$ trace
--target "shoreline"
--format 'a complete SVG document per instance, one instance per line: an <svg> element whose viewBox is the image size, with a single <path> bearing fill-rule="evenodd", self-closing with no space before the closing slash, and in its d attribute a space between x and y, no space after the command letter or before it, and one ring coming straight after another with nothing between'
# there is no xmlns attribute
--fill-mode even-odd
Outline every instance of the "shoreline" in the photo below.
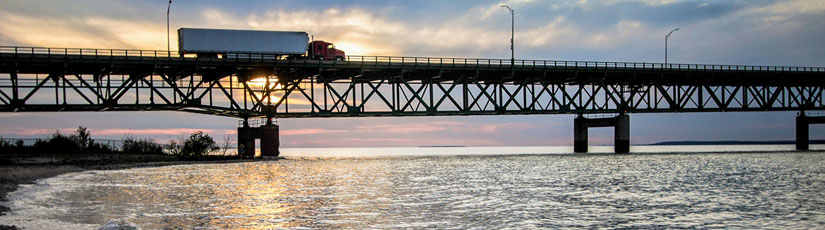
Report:
<svg viewBox="0 0 825 230"><path fill-rule="evenodd" d="M156 167L173 165L196 164L233 163L258 161L262 159L230 159L208 160L182 160L172 156L150 155L129 155L125 154L103 155L56 155L32 155L0 156L0 171L5 172L0 175L0 202L7 202L9 194L17 190L23 184L33 184L38 180L57 176L62 174L95 170L116 170L147 167ZM0 216L9 214L10 208L0 204ZM16 226L0 224L0 230L13 229L20 229Z"/></svg>

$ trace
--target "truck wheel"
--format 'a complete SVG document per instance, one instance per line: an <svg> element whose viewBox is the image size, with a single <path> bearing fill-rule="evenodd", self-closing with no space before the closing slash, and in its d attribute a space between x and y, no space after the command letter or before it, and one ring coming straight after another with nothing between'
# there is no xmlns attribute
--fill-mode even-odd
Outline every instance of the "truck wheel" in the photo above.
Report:
<svg viewBox="0 0 825 230"><path fill-rule="evenodd" d="M336 60L338 61L342 61L345 59L342 57L336 57L335 61Z"/></svg>

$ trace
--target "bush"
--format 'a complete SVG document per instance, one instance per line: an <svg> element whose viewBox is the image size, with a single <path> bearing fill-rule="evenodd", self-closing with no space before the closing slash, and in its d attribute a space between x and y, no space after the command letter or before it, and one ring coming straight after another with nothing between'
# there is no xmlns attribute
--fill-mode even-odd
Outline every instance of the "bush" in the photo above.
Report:
<svg viewBox="0 0 825 230"><path fill-rule="evenodd" d="M85 127L81 126L79 126L75 133L69 136L69 138L73 140L81 150L86 150L94 145L94 141L95 140L91 139L91 134L89 130Z"/></svg>
<svg viewBox="0 0 825 230"><path fill-rule="evenodd" d="M164 155L163 148L160 144L155 143L154 139L138 139L134 137L130 136L125 136L123 143L122 152L128 154L134 154L157 155Z"/></svg>
<svg viewBox="0 0 825 230"><path fill-rule="evenodd" d="M220 149L210 135L204 134L201 130L190 135L189 139L175 141L175 140L170 141L169 149L171 154L186 158L200 158L210 152L219 150Z"/></svg>
<svg viewBox="0 0 825 230"><path fill-rule="evenodd" d="M24 152L20 149L22 149L22 140L18 140L14 145L11 140L7 140L0 137L0 154L14 154Z"/></svg>
<svg viewBox="0 0 825 230"><path fill-rule="evenodd" d="M71 136L62 135L59 131L54 134L47 140L37 140L33 146L39 153L60 154L68 154L79 153L81 149L77 142Z"/></svg>

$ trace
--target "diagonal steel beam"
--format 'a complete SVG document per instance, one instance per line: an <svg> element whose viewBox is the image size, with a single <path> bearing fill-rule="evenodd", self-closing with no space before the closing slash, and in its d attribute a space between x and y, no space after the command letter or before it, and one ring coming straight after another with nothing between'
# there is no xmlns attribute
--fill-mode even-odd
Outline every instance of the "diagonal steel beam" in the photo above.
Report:
<svg viewBox="0 0 825 230"><path fill-rule="evenodd" d="M176 82L171 80L168 75L162 74L160 75L159 75L163 81L165 81L173 90L178 95L184 100L188 100L187 95L183 92L180 89ZM177 98L177 96L173 97L176 98Z"/></svg>
<svg viewBox="0 0 825 230"><path fill-rule="evenodd" d="M92 86L86 81L78 74L75 74L75 76L79 81L81 85L82 86L88 89L93 93L94 93L98 100L105 100L105 98L100 94L96 88Z"/></svg>
<svg viewBox="0 0 825 230"><path fill-rule="evenodd" d="M74 90L84 99L90 104L92 105L96 105L94 104L96 103L91 100L82 92L73 84L67 79L63 78L63 81L67 84Z"/></svg>
<svg viewBox="0 0 825 230"><path fill-rule="evenodd" d="M24 102L26 101L36 92L51 79L55 78L57 76L54 74L49 74L49 76L45 78L29 92L22 100Z"/></svg>
<svg viewBox="0 0 825 230"><path fill-rule="evenodd" d="M239 105L233 97L220 82L221 81L216 81L216 82L219 87L218 87L224 94L228 99L230 102L230 107L231 109L233 105L235 107L233 108L240 110L241 108ZM168 104L168 99L167 102Z"/></svg>
<svg viewBox="0 0 825 230"><path fill-rule="evenodd" d="M421 91L426 88L427 84L421 84L421 85L418 90L413 90L413 89L405 80L403 83L410 91L413 96L413 98L415 98L419 100L419 105L423 104L426 108L428 106L420 96L419 94L423 92ZM406 103L402 106L401 111L405 111L407 107L409 107L414 100L412 100L408 99ZM416 109L413 109L413 111L417 111L417 107Z"/></svg>
<svg viewBox="0 0 825 230"><path fill-rule="evenodd" d="M509 92L506 87L502 84L502 89L509 97L510 98L504 102L506 103L503 103L502 108L506 110L506 107L510 104L508 103L512 102L516 105L519 110L524 110L524 108L515 98L518 94L524 87L529 79L525 78L521 84L515 89L513 93ZM527 93L523 93L524 96Z"/></svg>
<svg viewBox="0 0 825 230"><path fill-rule="evenodd" d="M8 100L11 101L12 99L12 97L10 97L5 93L1 90L0 91L0 95L4 96L2 97L0 97L0 99Z"/></svg>
<svg viewBox="0 0 825 230"><path fill-rule="evenodd" d="M382 93L378 92L377 94L388 107L390 110L394 110L394 108L392 104ZM378 89L381 85L382 82L383 84L383 80L376 86L371 83L373 82L367 82L367 85L371 87L373 91L378 91ZM395 87L393 86L391 85L391 87ZM366 99L365 102L363 103L366 103ZM364 104L361 105L364 106Z"/></svg>
<svg viewBox="0 0 825 230"><path fill-rule="evenodd" d="M116 91L115 92L116 97L111 98L111 101L118 101L128 90L130 88L137 82L131 79L128 79L127 81L123 83L123 85ZM128 82L128 86L127 84Z"/></svg>
<svg viewBox="0 0 825 230"><path fill-rule="evenodd" d="M263 97L259 98L257 96L253 90L251 89L246 81L243 81L242 84L245 90L245 94L248 94L253 100L253 106L248 110L256 111L256 110L258 107L263 105Z"/></svg>
<svg viewBox="0 0 825 230"><path fill-rule="evenodd" d="M305 89L299 86L297 88L302 95L311 103L311 107L312 106L319 111L321 110L320 106L313 100L313 97L312 97L305 92Z"/></svg>
<svg viewBox="0 0 825 230"><path fill-rule="evenodd" d="M458 102L452 97L451 93L454 88L460 84L458 84L453 83L446 91L445 89L440 82L435 83L438 87L444 94L434 106L437 109L442 103L445 99L449 99L456 107L458 110L462 110L462 109ZM459 80L461 79L460 77Z"/></svg>
<svg viewBox="0 0 825 230"><path fill-rule="evenodd" d="M408 83L403 77L404 76L399 76L399 78L402 82L405 87L412 93L413 93L413 96L419 100L422 105L423 103L424 107L429 108L425 100L418 95L420 91L421 90L426 87L426 86L427 85L422 83L422 87L419 88L419 91L415 91ZM405 109L407 105L409 105L412 100L408 100L408 101L404 107ZM404 110L402 107L402 111Z"/></svg>

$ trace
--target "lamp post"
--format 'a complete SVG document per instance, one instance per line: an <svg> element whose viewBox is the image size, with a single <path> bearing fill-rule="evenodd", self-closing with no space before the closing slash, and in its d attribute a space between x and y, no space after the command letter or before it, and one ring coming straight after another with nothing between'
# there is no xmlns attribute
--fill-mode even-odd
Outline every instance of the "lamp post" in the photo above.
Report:
<svg viewBox="0 0 825 230"><path fill-rule="evenodd" d="M667 65L668 61L668 40L671 35L676 31L680 30L680 28L678 28L671 30L665 37L665 60L664 64Z"/></svg>
<svg viewBox="0 0 825 230"><path fill-rule="evenodd" d="M169 0L168 4L167 13L167 18L166 22L167 26L167 55L170 56L171 56L170 45L170 33L169 18L172 0Z"/></svg>
<svg viewBox="0 0 825 230"><path fill-rule="evenodd" d="M507 9L511 15L511 60L511 66L515 65L514 64L514 10L508 6L506 5L501 5L501 7L503 7Z"/></svg>

